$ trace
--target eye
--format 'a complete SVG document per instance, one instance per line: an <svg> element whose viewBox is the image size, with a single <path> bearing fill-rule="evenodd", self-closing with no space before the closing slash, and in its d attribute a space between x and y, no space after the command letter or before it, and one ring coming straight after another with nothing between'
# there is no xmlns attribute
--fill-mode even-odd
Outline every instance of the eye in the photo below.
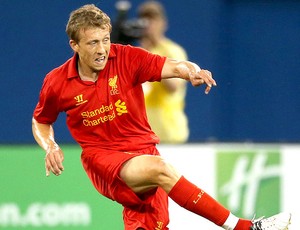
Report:
<svg viewBox="0 0 300 230"><path fill-rule="evenodd" d="M103 43L105 43L105 44L109 42L110 40L110 38L108 37L103 39Z"/></svg>
<svg viewBox="0 0 300 230"><path fill-rule="evenodd" d="M96 42L98 41L94 40L87 43L90 45L96 45L98 43Z"/></svg>

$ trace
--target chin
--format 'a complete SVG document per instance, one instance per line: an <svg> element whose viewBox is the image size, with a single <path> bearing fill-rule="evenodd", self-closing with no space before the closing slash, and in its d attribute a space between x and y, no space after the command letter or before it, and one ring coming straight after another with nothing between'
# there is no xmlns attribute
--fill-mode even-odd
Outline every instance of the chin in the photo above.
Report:
<svg viewBox="0 0 300 230"><path fill-rule="evenodd" d="M104 69L106 65L102 65L100 66L94 66L93 69L95 72L98 72Z"/></svg>

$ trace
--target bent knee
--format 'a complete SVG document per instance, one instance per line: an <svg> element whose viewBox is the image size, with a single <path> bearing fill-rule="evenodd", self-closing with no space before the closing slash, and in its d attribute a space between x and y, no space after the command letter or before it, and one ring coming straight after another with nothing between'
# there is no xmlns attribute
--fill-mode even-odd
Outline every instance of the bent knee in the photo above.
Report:
<svg viewBox="0 0 300 230"><path fill-rule="evenodd" d="M161 187L165 190L169 190L169 188L173 186L179 179L180 175L173 166L168 163L160 156L142 155L143 156L138 156L131 159L125 163L121 171L120 175L123 180L131 187L135 190L139 190L139 188L149 188L157 186Z"/></svg>
<svg viewBox="0 0 300 230"><path fill-rule="evenodd" d="M158 186L163 186L171 181L176 181L178 180L180 176L179 174L173 166L160 156L150 156L146 158L146 162L143 166L143 170L142 174L145 175L145 179L150 182Z"/></svg>
<svg viewBox="0 0 300 230"><path fill-rule="evenodd" d="M180 179L181 175L170 163L166 162L163 158L159 157L157 157L153 166L152 171L149 172L149 175L151 175L153 180L155 180L156 185L162 188L168 193L170 192L170 191L179 179Z"/></svg>
<svg viewBox="0 0 300 230"><path fill-rule="evenodd" d="M162 187L171 182L175 182L174 183L178 181L180 177L180 175L177 171L170 163L166 162L163 158L159 157L159 159L157 159L157 163L155 171L158 185Z"/></svg>

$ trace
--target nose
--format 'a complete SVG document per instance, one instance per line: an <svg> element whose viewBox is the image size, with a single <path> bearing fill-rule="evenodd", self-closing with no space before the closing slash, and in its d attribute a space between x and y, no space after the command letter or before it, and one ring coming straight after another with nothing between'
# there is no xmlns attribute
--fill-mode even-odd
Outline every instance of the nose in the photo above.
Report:
<svg viewBox="0 0 300 230"><path fill-rule="evenodd" d="M99 42L97 46L97 53L101 53L99 54L105 53L105 51L104 44L100 42Z"/></svg>

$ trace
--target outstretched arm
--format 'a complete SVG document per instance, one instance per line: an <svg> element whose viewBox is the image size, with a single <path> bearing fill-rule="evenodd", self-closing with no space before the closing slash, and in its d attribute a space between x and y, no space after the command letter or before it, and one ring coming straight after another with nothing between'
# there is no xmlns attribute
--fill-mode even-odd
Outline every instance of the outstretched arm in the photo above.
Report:
<svg viewBox="0 0 300 230"><path fill-rule="evenodd" d="M203 84L206 84L207 86L204 93L208 94L212 87L212 86L216 86L216 83L212 76L211 72L207 70L203 70L196 64L192 62L188 61L178 61L173 59L167 58L162 71L162 79L173 78L181 78L190 81L193 86L199 86Z"/></svg>
<svg viewBox="0 0 300 230"><path fill-rule="evenodd" d="M53 128L51 124L44 124L37 122L33 117L32 122L32 129L33 135L36 141L40 146L40 147L44 149L46 153L45 160L45 164L46 176L50 176L50 171L57 176L61 174L61 173L64 169L62 163L64 159L64 155L58 144L55 141L54 136L54 132Z"/></svg>

